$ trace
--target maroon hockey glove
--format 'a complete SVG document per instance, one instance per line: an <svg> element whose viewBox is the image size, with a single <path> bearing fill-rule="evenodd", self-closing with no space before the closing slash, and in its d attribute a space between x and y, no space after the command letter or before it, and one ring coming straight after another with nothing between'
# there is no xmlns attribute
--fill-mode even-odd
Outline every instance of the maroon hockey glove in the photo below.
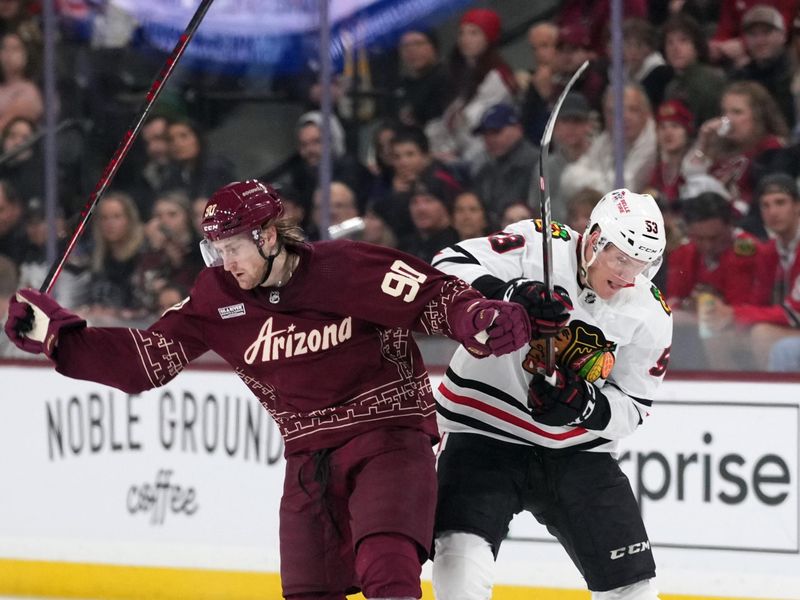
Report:
<svg viewBox="0 0 800 600"><path fill-rule="evenodd" d="M610 418L610 406L607 398L599 388L582 378L570 369L557 367L551 377L545 378L543 364L540 372L534 375L529 385L528 402L535 420L540 423L553 426L580 426L590 429L604 429Z"/></svg>
<svg viewBox="0 0 800 600"><path fill-rule="evenodd" d="M453 336L474 356L481 358L491 355L500 356L514 351L530 341L530 324L524 309L518 305L501 301L482 299L474 301L469 307L463 319L453 325Z"/></svg>
<svg viewBox="0 0 800 600"><path fill-rule="evenodd" d="M548 301L546 287L543 282L525 279L518 279L510 282L504 293L504 300L519 303L526 309L531 322L533 336L538 338L555 336L566 325L573 307L571 299L566 289L557 285L554 288L552 299Z"/></svg>
<svg viewBox="0 0 800 600"><path fill-rule="evenodd" d="M40 292L30 289L18 290L16 297L12 298L9 305L9 313L5 328L6 334L16 346L25 351L36 354L43 353L52 359L57 343L58 337L61 331L71 328L86 326L86 321L63 308L49 296Z"/></svg>

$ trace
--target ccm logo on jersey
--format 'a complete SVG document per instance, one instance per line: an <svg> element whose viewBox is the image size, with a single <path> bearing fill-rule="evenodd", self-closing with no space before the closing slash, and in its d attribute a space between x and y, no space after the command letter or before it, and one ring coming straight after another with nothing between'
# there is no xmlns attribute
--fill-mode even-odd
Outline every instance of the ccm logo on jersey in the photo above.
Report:
<svg viewBox="0 0 800 600"><path fill-rule="evenodd" d="M243 316L246 314L245 307L243 303L222 307L218 308L218 313L222 319L228 319L236 317Z"/></svg>
<svg viewBox="0 0 800 600"><path fill-rule="evenodd" d="M633 555L650 549L650 543L648 539L644 541L610 551L610 560L616 560L628 555Z"/></svg>

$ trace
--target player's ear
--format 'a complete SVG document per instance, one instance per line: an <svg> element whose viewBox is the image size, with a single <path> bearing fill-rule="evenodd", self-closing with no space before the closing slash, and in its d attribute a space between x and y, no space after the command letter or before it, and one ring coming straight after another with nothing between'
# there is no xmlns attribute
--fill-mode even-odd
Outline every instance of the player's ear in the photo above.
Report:
<svg viewBox="0 0 800 600"><path fill-rule="evenodd" d="M267 225L266 224L262 226L262 230L261 234L263 239L265 240L269 247L273 247L277 240L277 229L274 224Z"/></svg>

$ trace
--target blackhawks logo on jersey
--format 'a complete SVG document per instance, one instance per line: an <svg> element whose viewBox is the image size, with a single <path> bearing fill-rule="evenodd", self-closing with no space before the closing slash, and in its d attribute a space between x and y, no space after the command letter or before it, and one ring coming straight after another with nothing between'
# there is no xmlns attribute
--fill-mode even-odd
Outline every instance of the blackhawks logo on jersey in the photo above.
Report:
<svg viewBox="0 0 800 600"><path fill-rule="evenodd" d="M600 379L607 379L614 367L617 344L606 339L602 331L597 327L578 320L573 320L554 338L556 353L556 359L559 365L567 367L574 371L587 381L594 382ZM536 366L544 361L545 351L545 340L538 339L531 342L531 347L523 364L523 368L532 373L536 372Z"/></svg>
<svg viewBox="0 0 800 600"><path fill-rule="evenodd" d="M558 222L552 221L551 226L552 237L555 239L560 239L564 241L568 241L572 238L565 226ZM543 224L541 219L534 220L535 226L537 232L541 233L543 229Z"/></svg>
<svg viewBox="0 0 800 600"><path fill-rule="evenodd" d="M663 309L667 315L671 315L671 309L668 305L660 290L654 285L652 285L650 290L653 296L661 305Z"/></svg>

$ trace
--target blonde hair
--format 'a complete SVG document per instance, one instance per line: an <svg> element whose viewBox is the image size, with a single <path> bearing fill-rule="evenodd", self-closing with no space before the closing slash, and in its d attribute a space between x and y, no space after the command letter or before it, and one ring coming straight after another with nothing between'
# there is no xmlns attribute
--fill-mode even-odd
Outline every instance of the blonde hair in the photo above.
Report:
<svg viewBox="0 0 800 600"><path fill-rule="evenodd" d="M298 246L306 243L306 236L302 229L291 219L287 217L281 217L264 226L274 225L279 239L286 246L290 248L294 246Z"/></svg>
<svg viewBox="0 0 800 600"><path fill-rule="evenodd" d="M122 242L118 258L122 260L127 260L133 257L140 249L144 241L144 230L137 207L131 197L126 193L117 191L108 193L100 202L97 208L110 201L117 201L122 205L124 213L128 221L127 236ZM93 223L94 248L92 254L91 268L93 272L99 272L104 268L106 261L110 255L110 248L104 239L100 230L100 219L96 218Z"/></svg>

